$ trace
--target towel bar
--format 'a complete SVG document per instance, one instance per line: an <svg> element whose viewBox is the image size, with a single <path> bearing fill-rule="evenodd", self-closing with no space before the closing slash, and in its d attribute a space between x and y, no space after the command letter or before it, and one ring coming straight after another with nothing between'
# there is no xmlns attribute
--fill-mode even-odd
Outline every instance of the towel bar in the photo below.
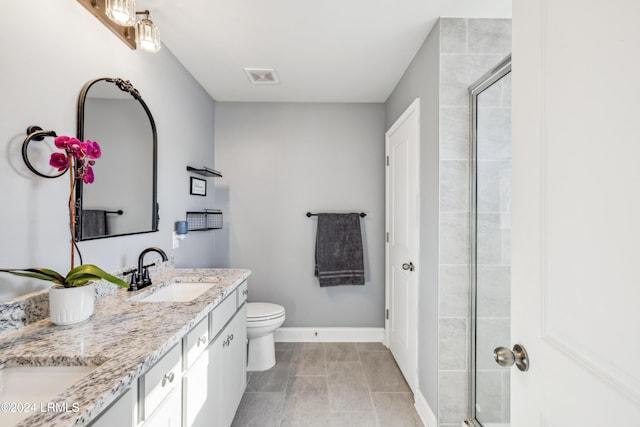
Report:
<svg viewBox="0 0 640 427"><path fill-rule="evenodd" d="M307 212L306 215L308 217L317 216L320 214L316 213ZM360 215L358 216L362 217L366 217L367 215L367 214L362 212L358 214Z"/></svg>

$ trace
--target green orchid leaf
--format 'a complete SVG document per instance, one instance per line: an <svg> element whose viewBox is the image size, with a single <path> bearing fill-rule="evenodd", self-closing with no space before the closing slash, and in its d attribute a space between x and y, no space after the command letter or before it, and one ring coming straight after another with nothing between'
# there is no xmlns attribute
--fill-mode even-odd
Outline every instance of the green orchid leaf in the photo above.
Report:
<svg viewBox="0 0 640 427"><path fill-rule="evenodd" d="M58 284L63 284L65 279L64 277L56 273L56 275L47 274L41 271L42 269L0 269L0 272L5 272L17 276L25 277L42 280L49 281Z"/></svg>
<svg viewBox="0 0 640 427"><path fill-rule="evenodd" d="M129 284L118 278L91 264L83 264L71 270L66 276L65 281L71 286L79 286L75 284L77 280L86 280L84 279L94 280L103 279L122 287L129 287ZM90 275L92 278L89 279Z"/></svg>
<svg viewBox="0 0 640 427"><path fill-rule="evenodd" d="M31 269L25 269L25 271L41 273L49 276L54 277L62 282L64 280L64 276L53 270L44 268L33 268Z"/></svg>

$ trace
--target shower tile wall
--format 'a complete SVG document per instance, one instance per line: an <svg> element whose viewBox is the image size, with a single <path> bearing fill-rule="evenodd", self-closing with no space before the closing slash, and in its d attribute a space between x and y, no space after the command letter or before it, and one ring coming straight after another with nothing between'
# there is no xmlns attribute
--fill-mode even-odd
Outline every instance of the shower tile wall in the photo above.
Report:
<svg viewBox="0 0 640 427"><path fill-rule="evenodd" d="M469 187L469 97L467 88L509 53L511 42L511 21L503 19L477 19L441 18L440 23L440 163L440 198L439 327L438 421L441 425L458 424L467 417L468 405L469 268ZM495 267L494 263L501 264L508 260L508 236L503 233L501 237L490 239L490 249L484 252L482 274L489 275L505 287L505 270ZM481 220L483 231L501 230L508 225L509 215L492 210L503 192L496 190L483 201L488 208ZM495 288L496 293L487 296L491 301L489 312L484 314L489 322L508 312L509 302L500 298L500 288ZM498 403L505 380L487 376L487 382L491 384ZM508 98L509 94L503 94L496 102ZM487 180L499 179L491 174ZM498 146L495 152L503 153Z"/></svg>

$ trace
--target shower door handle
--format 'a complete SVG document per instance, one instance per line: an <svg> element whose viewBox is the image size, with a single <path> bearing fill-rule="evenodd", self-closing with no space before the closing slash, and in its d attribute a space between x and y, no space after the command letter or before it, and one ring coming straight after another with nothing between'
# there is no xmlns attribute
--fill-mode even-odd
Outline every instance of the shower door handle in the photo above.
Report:
<svg viewBox="0 0 640 427"><path fill-rule="evenodd" d="M518 344L513 346L513 351L503 347L497 347L494 351L494 359L500 366L509 367L515 364L518 369L523 372L527 371L529 368L529 360L528 355L524 347Z"/></svg>
<svg viewBox="0 0 640 427"><path fill-rule="evenodd" d="M402 266L403 270L414 271L414 266L412 262L408 262L410 263L404 263Z"/></svg>

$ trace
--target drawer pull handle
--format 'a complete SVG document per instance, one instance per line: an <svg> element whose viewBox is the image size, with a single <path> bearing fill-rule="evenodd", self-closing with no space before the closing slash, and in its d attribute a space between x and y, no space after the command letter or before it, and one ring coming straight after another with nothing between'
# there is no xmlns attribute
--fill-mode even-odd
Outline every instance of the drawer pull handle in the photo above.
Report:
<svg viewBox="0 0 640 427"><path fill-rule="evenodd" d="M248 289L244 289L242 293L243 295L247 296L248 294Z"/></svg>
<svg viewBox="0 0 640 427"><path fill-rule="evenodd" d="M207 338L206 336L201 336L200 338L199 336L197 343L197 347L198 347L202 344L206 344Z"/></svg>
<svg viewBox="0 0 640 427"><path fill-rule="evenodd" d="M173 382L175 378L175 374L172 372L168 373L170 374L165 374L162 380L162 387L164 387L167 383L167 382L171 383Z"/></svg>

